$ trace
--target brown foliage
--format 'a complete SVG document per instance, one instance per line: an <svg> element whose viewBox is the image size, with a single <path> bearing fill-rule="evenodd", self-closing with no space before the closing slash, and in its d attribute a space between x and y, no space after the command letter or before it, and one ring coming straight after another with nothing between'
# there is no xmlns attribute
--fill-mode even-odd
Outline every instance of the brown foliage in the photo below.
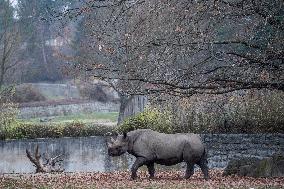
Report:
<svg viewBox="0 0 284 189"><path fill-rule="evenodd" d="M7 186L12 186L15 188L58 188L103 188L101 189L110 188L164 188L168 189L172 188L181 189L189 188L190 189L205 188L209 189L222 188L282 188L284 184L284 178L276 178L270 179L260 178L256 179L254 178L234 176L222 177L222 171L218 170L212 170L210 173L211 179L206 182L203 178L201 172L197 171L190 179L186 180L182 178L182 172L178 171L161 171L157 173L156 178L149 180L147 172L143 171L138 173L138 179L134 181L130 180L128 172L95 173L75 173L53 174L26 175L14 176L0 176L0 188L7 188Z"/></svg>
<svg viewBox="0 0 284 189"><path fill-rule="evenodd" d="M101 85L88 83L81 83L83 84L78 86L80 94L82 97L90 100L94 100L102 102L107 102L109 100L108 96L104 90L103 89Z"/></svg>
<svg viewBox="0 0 284 189"><path fill-rule="evenodd" d="M74 65L91 75L108 80L118 79L124 83L121 88L130 94L164 93L173 95L190 96L194 94L220 94L242 89L257 89L264 88L284 90L283 75L283 33L283 19L278 19L283 16L282 10L284 3L280 0L272 0L262 1L258 0L242 1L197 1L177 0L171 1L155 0L119 1L100 1L92 0L90 4L85 4L94 10L90 13L83 13L83 6L77 10L86 15L84 21L86 34L81 42L81 53L76 62L81 63Z"/></svg>
<svg viewBox="0 0 284 189"><path fill-rule="evenodd" d="M34 102L38 101L42 101L46 100L45 96L41 94L39 90L33 87L32 85L28 84L24 84L17 86L16 89L13 99L14 102L21 103Z"/></svg>

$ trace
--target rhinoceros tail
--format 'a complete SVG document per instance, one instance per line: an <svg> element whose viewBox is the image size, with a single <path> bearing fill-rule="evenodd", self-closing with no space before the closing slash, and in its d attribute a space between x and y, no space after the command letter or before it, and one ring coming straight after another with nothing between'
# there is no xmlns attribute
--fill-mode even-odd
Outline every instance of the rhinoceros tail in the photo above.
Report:
<svg viewBox="0 0 284 189"><path fill-rule="evenodd" d="M207 158L208 158L208 154L206 148L204 148L203 155L202 153L201 160L202 160L207 164L208 163Z"/></svg>
<svg viewBox="0 0 284 189"><path fill-rule="evenodd" d="M204 147L204 150L200 161L198 165L199 165L204 175L204 177L207 181L209 178L209 171L208 166L207 155L207 151Z"/></svg>

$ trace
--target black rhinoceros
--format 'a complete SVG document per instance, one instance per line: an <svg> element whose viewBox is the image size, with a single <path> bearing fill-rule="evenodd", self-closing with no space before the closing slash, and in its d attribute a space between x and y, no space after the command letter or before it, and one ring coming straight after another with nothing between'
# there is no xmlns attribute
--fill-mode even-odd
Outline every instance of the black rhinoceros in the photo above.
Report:
<svg viewBox="0 0 284 189"><path fill-rule="evenodd" d="M136 160L133 165L131 169L131 178L135 179L137 176L136 172L140 166L145 165L147 166L150 178L154 177L155 170L154 167L154 163L165 165L173 165L184 161L187 165L185 176L186 179L190 177L194 172L194 166L195 164L199 165L203 173L206 180L209 178L206 154L205 148L199 136L195 134L186 133L168 134L161 133L148 129L138 129L118 136L115 141L112 137L111 142L108 142L108 154L111 156L118 156L123 154L127 152L135 156Z"/></svg>

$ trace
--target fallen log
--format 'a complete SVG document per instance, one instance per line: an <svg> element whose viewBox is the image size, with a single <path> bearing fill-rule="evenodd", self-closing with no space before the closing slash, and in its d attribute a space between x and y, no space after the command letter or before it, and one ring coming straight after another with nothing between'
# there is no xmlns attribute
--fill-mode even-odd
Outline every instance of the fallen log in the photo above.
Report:
<svg viewBox="0 0 284 189"><path fill-rule="evenodd" d="M39 153L39 146L37 145L35 150L34 157L31 154L28 150L27 148L26 150L26 154L28 158L33 164L36 168L36 173L46 173L59 172L63 172L64 170L61 166L61 162L64 160L60 158L62 156L60 155L56 156L50 159L48 154L44 154L44 158L45 162L44 163L41 157L43 156Z"/></svg>

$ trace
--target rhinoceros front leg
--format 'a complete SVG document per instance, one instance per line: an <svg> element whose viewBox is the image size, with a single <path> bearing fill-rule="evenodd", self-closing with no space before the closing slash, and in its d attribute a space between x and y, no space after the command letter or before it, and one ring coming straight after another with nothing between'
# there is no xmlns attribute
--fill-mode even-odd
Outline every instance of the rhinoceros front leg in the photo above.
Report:
<svg viewBox="0 0 284 189"><path fill-rule="evenodd" d="M147 163L148 172L150 176L148 177L150 178L154 178L155 171L154 164L155 163L149 163L148 165Z"/></svg>
<svg viewBox="0 0 284 189"><path fill-rule="evenodd" d="M145 164L147 162L145 158L141 157L137 157L131 169L131 179L136 179L137 177L137 172L138 168Z"/></svg>

